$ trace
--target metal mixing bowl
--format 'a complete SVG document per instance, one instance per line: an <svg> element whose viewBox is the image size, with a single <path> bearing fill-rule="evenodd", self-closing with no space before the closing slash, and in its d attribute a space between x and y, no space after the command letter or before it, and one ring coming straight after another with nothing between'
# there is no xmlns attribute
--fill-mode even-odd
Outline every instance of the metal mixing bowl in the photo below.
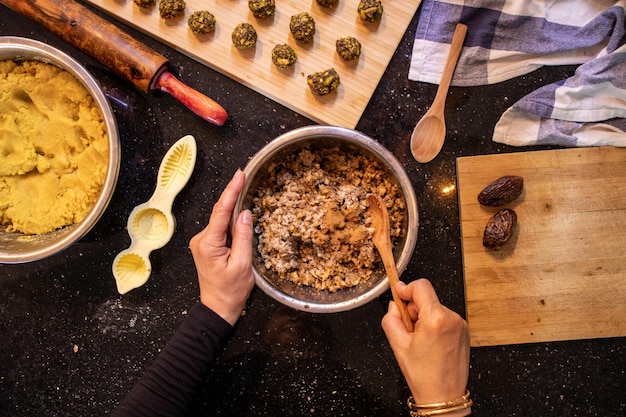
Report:
<svg viewBox="0 0 626 417"><path fill-rule="evenodd" d="M109 151L108 166L105 181L99 196L94 206L85 218L79 223L45 234L33 236L0 230L0 263L23 263L38 260L60 252L80 239L91 229L101 216L109 202L115 187L119 170L120 150L117 124L108 100L90 73L74 59L59 50L48 45L31 39L15 37L0 37L0 60L39 60L62 68L70 73L84 84L97 103L103 115L108 135Z"/></svg>
<svg viewBox="0 0 626 417"><path fill-rule="evenodd" d="M405 270L416 245L418 229L418 210L416 196L410 181L401 165L393 155L379 143L362 133L345 128L329 126L309 126L294 130L280 136L261 149L249 162L245 168L246 183L237 203L233 219L244 209L250 209L253 205L252 201L260 184L267 174L267 167L273 161L281 159L283 155L296 153L303 148L314 150L326 147L337 147L343 151L359 151L381 162L390 176L395 178L400 187L406 203L402 236L394 247L394 255L399 273ZM253 262L253 270L257 286L274 299L286 305L299 310L318 313L329 313L349 310L362 305L378 297L389 288L388 281L382 265L368 282L351 288L339 290L335 292L317 290L309 287L299 286L287 281L277 279L260 261L256 249L258 241L255 235Z"/></svg>

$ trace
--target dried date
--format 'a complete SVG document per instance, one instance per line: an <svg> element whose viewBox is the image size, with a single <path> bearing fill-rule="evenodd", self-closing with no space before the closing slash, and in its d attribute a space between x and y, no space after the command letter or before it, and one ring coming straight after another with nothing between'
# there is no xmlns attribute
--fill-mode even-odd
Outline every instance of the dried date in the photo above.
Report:
<svg viewBox="0 0 626 417"><path fill-rule="evenodd" d="M493 207L501 206L510 203L519 197L523 190L523 177L511 175L507 175L499 178L491 183L480 192L478 196L478 202L483 205Z"/></svg>
<svg viewBox="0 0 626 417"><path fill-rule="evenodd" d="M488 248L497 250L511 238L514 229L517 222L517 215L515 211L511 209L503 209L500 210L492 216L485 227L483 237L483 246Z"/></svg>

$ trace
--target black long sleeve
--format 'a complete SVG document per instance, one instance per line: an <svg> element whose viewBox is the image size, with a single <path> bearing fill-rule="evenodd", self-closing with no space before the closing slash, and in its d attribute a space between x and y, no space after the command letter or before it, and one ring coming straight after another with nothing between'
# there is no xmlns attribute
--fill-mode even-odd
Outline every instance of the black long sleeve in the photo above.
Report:
<svg viewBox="0 0 626 417"><path fill-rule="evenodd" d="M198 390L214 363L220 350L233 332L233 327L214 312L202 304L197 304L190 309L188 315L167 345L117 409L112 413L112 417L181 417L186 414Z"/></svg>

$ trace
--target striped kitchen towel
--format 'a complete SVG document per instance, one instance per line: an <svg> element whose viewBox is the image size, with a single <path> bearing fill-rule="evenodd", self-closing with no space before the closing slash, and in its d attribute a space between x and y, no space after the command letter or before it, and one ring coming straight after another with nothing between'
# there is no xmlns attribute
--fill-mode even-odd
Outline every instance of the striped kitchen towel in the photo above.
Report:
<svg viewBox="0 0 626 417"><path fill-rule="evenodd" d="M424 0L418 22L409 75L411 80L433 83L439 82L456 22L468 24L468 34L451 84L458 86L476 86L496 83L526 74L544 65L579 65L574 76L560 82L545 86L524 97L505 112L495 128L493 141L518 146L540 144L552 144L566 146L594 146L605 145L626 146L626 51L625 16L626 0Z"/></svg>

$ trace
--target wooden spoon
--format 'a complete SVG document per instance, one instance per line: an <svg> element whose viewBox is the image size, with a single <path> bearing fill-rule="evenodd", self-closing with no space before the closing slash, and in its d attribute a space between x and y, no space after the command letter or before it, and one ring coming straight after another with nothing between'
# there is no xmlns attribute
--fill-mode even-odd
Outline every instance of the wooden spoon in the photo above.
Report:
<svg viewBox="0 0 626 417"><path fill-rule="evenodd" d="M413 157L419 162L425 163L430 161L435 158L440 151L443 145L446 133L444 113L446 98L450 84L464 41L467 30L467 26L459 23L456 27L450 47L449 52L438 89L434 100L430 108L419 121L415 127L411 136L410 146Z"/></svg>
<svg viewBox="0 0 626 417"><path fill-rule="evenodd" d="M380 254L384 264L393 298L400 311L403 322L408 332L413 332L413 324L408 312L406 304L398 295L395 288L397 283L399 282L399 278L391 247L389 218L387 210L381 197L374 194L370 194L367 199L369 206L368 211L372 219L372 224L375 230L372 240Z"/></svg>

